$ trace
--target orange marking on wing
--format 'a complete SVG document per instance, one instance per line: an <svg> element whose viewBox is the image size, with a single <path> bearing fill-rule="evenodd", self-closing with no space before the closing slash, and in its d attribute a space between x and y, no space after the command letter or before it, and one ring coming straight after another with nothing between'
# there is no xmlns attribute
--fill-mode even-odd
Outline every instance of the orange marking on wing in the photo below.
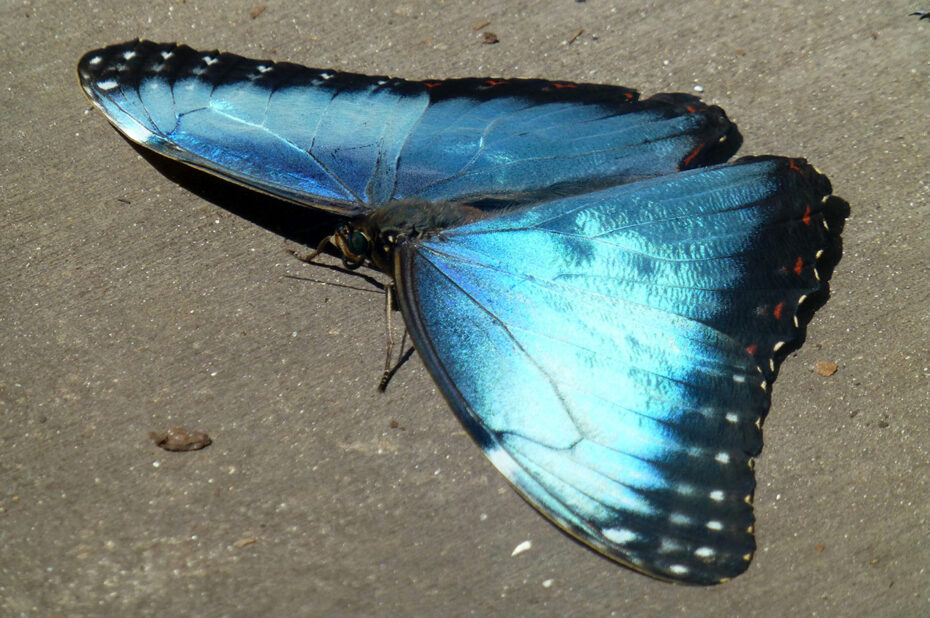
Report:
<svg viewBox="0 0 930 618"><path fill-rule="evenodd" d="M780 320L784 307L785 303L780 301L775 307L773 311L773 315L776 320Z"/></svg>
<svg viewBox="0 0 930 618"><path fill-rule="evenodd" d="M426 87L431 88L438 86L442 83L438 81L433 81L431 82L423 82Z"/></svg>
<svg viewBox="0 0 930 618"><path fill-rule="evenodd" d="M569 88L577 88L577 84L571 83L557 83L553 82L552 84L556 89Z"/></svg>
<svg viewBox="0 0 930 618"><path fill-rule="evenodd" d="M683 161L683 165L686 166L690 165L691 163L701 151L704 145L698 145L689 155L685 157Z"/></svg>
<svg viewBox="0 0 930 618"><path fill-rule="evenodd" d="M752 356L756 356L755 355L758 350L758 348L757 344L751 344L745 348L748 353Z"/></svg>
<svg viewBox="0 0 930 618"><path fill-rule="evenodd" d="M507 80L499 80L489 79L485 81L488 86L495 86L505 84L507 83Z"/></svg>
<svg viewBox="0 0 930 618"><path fill-rule="evenodd" d="M795 171L799 172L801 171L800 167L796 164L794 159L789 159L789 168Z"/></svg>
<svg viewBox="0 0 930 618"><path fill-rule="evenodd" d="M692 106L688 105L690 106L686 106L686 110L690 113L694 113L696 112L696 108Z"/></svg>
<svg viewBox="0 0 930 618"><path fill-rule="evenodd" d="M798 257L796 262L794 266L794 271L799 277L802 273L803 263L803 261L802 257Z"/></svg>
<svg viewBox="0 0 930 618"><path fill-rule="evenodd" d="M802 216L802 220L805 225L809 226L811 221L811 210L809 206L807 206L804 215Z"/></svg>

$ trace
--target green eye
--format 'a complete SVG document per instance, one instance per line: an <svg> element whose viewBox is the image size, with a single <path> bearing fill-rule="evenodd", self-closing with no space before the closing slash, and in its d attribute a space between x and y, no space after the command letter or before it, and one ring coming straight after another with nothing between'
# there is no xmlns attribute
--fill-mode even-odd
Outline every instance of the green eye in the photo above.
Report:
<svg viewBox="0 0 930 618"><path fill-rule="evenodd" d="M360 231L352 231L346 239L346 246L350 252L356 256L365 256L368 252L368 240Z"/></svg>

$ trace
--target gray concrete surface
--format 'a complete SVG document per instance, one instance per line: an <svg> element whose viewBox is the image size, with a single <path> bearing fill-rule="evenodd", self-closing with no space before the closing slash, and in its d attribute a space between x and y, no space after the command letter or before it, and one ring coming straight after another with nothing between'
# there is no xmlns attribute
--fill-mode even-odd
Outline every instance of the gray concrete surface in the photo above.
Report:
<svg viewBox="0 0 930 618"><path fill-rule="evenodd" d="M929 192L930 23L906 15L923 5L904 1L733 2L466 2L341 0L322 3L272 2L253 20L258 1L36 2L9 0L0 6L0 169L0 616L324 616L363 615L930 616L930 425ZM386 395L375 392L383 355L382 298L354 277L296 263L284 251L291 243L188 190L137 154L86 102L74 77L77 58L91 48L139 36L327 67L416 78L476 75L527 76L618 83L650 93L703 87L705 99L723 106L746 136L742 154L804 155L832 179L836 193L851 204L843 257L832 279L833 297L810 324L806 345L784 362L765 429L766 446L757 466L758 554L745 576L709 590L663 584L618 567L557 532L512 492L459 427L416 355L400 370ZM178 425L209 431L214 445L194 453L167 453L153 446L146 433ZM471 28L487 19L501 43L483 46ZM824 378L810 369L819 359L837 362L837 374ZM510 556L527 539L532 550Z"/></svg>

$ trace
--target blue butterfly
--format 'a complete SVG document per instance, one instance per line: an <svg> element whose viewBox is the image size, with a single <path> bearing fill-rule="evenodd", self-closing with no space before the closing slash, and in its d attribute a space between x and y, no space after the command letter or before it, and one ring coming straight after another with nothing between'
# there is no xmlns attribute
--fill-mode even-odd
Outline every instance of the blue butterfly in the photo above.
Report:
<svg viewBox="0 0 930 618"><path fill-rule="evenodd" d="M753 458L762 450L761 422L769 407L776 351L800 336L796 317L800 303L823 286L815 266L832 241L823 213L831 183L803 160L768 156L723 163L739 148L742 137L721 109L684 94L660 94L644 100L627 88L529 79L461 79L416 82L314 69L174 45L134 41L87 53L77 66L83 90L117 129L142 146L253 189L347 218L330 239L350 268L368 264L393 277L402 314L420 355L462 423L493 463L531 505L574 537L626 566L661 579L700 584L723 582L747 569L753 550Z"/></svg>

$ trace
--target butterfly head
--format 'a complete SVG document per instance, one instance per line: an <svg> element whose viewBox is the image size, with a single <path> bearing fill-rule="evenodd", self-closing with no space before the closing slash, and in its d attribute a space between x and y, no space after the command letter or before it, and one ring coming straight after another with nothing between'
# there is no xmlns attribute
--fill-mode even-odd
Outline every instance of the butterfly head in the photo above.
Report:
<svg viewBox="0 0 930 618"><path fill-rule="evenodd" d="M343 265L348 269L354 270L368 263L375 268L389 274L393 273L393 251L399 237L395 233L383 231L369 219L362 220L341 225L327 241L333 245L341 252Z"/></svg>
<svg viewBox="0 0 930 618"><path fill-rule="evenodd" d="M406 241L435 235L445 229L463 224L474 217L473 209L463 205L441 202L426 202L401 200L382 207L366 216L341 225L332 236L323 242L333 244L341 253L344 267L353 270L367 264L390 275L394 273L394 249L400 244Z"/></svg>

